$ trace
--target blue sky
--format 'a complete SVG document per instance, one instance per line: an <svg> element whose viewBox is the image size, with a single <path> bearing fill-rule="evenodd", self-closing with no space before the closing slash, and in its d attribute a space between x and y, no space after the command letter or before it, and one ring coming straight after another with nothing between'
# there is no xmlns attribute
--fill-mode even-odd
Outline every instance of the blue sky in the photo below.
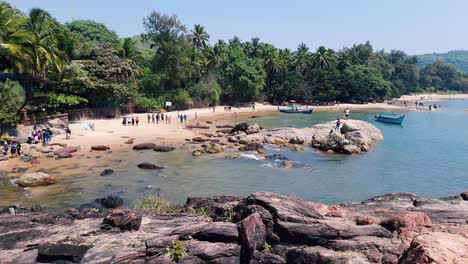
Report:
<svg viewBox="0 0 468 264"><path fill-rule="evenodd" d="M299 43L303 42L313 49L321 45L336 49L369 40L378 49L400 49L410 54L441 52L457 49L468 49L468 1L464 0L323 0L291 0L287 1L265 0L236 0L230 1L212 0L53 0L6 0L11 4L25 12L34 7L39 7L48 11L61 22L83 19L90 19L104 23L122 37L132 36L143 32L142 19L153 10L165 13L178 15L181 21L190 28L195 24L203 24L213 40L222 39L229 39L236 35L245 41L253 37L259 37L262 41L272 43L277 47L295 49Z"/></svg>

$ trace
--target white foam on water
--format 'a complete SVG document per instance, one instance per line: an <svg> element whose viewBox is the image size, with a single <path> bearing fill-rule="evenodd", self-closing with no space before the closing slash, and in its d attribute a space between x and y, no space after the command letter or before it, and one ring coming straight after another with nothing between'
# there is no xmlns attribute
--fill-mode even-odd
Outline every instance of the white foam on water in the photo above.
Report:
<svg viewBox="0 0 468 264"><path fill-rule="evenodd" d="M240 155L244 158L258 160L262 159L262 158L257 156L257 155L250 153L245 153L247 154L242 154Z"/></svg>

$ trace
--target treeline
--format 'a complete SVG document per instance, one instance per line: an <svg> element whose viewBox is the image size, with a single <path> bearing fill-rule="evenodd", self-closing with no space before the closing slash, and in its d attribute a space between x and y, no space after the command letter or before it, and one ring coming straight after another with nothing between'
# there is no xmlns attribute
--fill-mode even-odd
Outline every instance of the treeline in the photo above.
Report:
<svg viewBox="0 0 468 264"><path fill-rule="evenodd" d="M363 102L400 96L404 93L447 90L464 91L468 88L467 76L449 65L437 62L420 69L416 65L416 59L396 50L388 52L374 50L370 43L359 44L337 51L322 46L313 52L302 42L295 51L277 48L256 38L244 42L235 36L227 42L220 40L210 45L210 36L202 25L195 25L191 30L175 16L164 15L154 11L144 19L145 32L136 38L121 39L103 24L92 21L77 21L61 24L45 11L40 9L32 9L27 15L5 3L0 1L0 72L24 75L40 81L33 85L23 85L24 93L17 91L17 85L8 82L1 87L14 87L14 93L2 88L0 96L4 100L18 100L8 105L34 111L58 111L74 107L88 106L92 107L115 106L132 103L142 111L162 108L165 101L172 101L174 107L205 106L212 104L235 104L260 100L279 103L292 98L300 102ZM10 96L4 97L8 93L13 93L17 99Z"/></svg>

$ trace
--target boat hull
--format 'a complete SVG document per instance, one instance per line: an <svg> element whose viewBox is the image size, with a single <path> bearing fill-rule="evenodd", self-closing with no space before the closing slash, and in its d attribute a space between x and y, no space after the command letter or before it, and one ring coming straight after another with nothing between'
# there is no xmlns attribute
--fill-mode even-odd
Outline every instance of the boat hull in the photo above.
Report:
<svg viewBox="0 0 468 264"><path fill-rule="evenodd" d="M402 123L404 119L405 115L398 116L396 117L390 116L376 115L374 120L385 123L398 124L402 124Z"/></svg>
<svg viewBox="0 0 468 264"><path fill-rule="evenodd" d="M311 114L313 111L313 109L307 110L299 110L295 111L297 110L280 109L279 111L283 113L294 114Z"/></svg>

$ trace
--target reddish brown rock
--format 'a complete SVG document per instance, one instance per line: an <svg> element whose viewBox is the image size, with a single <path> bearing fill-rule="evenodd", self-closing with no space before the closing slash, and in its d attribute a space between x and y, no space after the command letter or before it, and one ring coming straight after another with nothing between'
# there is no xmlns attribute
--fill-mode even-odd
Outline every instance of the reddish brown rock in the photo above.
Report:
<svg viewBox="0 0 468 264"><path fill-rule="evenodd" d="M152 143L140 143L142 144L138 144L133 146L133 150L139 150L154 149L156 148L156 144Z"/></svg>
<svg viewBox="0 0 468 264"><path fill-rule="evenodd" d="M243 219L239 224L239 234L242 245L241 247L242 255L241 253L243 263L250 263L250 261L253 257L254 251L257 249L262 249L265 242L266 236L266 230L261 217L259 213L254 213Z"/></svg>
<svg viewBox="0 0 468 264"><path fill-rule="evenodd" d="M61 153L72 153L76 152L81 148L72 146L66 146L68 147L64 147L55 151L54 152L55 155L59 155Z"/></svg>
<svg viewBox="0 0 468 264"><path fill-rule="evenodd" d="M110 148L110 147L103 145L98 145L96 146L92 146L91 149L97 151L102 151L109 150Z"/></svg>
<svg viewBox="0 0 468 264"><path fill-rule="evenodd" d="M355 219L356 224L359 225L365 225L380 224L381 221L378 219L374 217L370 216L357 216Z"/></svg>
<svg viewBox="0 0 468 264"><path fill-rule="evenodd" d="M124 231L139 230L142 220L142 215L134 211L115 210L111 212L106 215L101 226L101 229L109 229L113 227L119 228L120 230Z"/></svg>
<svg viewBox="0 0 468 264"><path fill-rule="evenodd" d="M32 160L30 163L34 165L36 165L40 164L40 161L38 160Z"/></svg>

